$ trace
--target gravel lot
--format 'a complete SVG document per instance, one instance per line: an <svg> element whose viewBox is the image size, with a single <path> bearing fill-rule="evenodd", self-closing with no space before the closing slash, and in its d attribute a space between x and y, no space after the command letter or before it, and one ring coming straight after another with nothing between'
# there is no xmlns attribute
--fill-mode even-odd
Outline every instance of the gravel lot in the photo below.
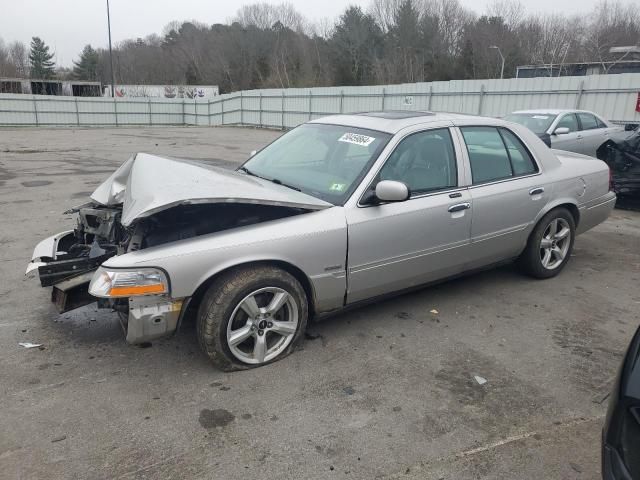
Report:
<svg viewBox="0 0 640 480"><path fill-rule="evenodd" d="M310 326L314 336L289 358L266 367L238 373L223 373L210 366L197 348L194 325L187 323L177 335L142 348L127 345L115 315L88 307L60 316L49 303L49 292L22 275L35 244L42 238L72 226L74 220L60 212L83 202L95 186L133 153L140 151L200 159L230 167L281 133L272 131L232 128L125 128L117 129L0 129L0 205L3 227L0 231L0 478L221 478L267 478L532 479L599 479L600 431L612 378L640 317L640 213L618 211L604 224L578 238L573 259L560 277L542 282L523 277L510 266L460 279L344 314ZM17 345L25 341L43 343L45 348L27 350ZM473 380L476 374L489 380L482 387Z"/></svg>

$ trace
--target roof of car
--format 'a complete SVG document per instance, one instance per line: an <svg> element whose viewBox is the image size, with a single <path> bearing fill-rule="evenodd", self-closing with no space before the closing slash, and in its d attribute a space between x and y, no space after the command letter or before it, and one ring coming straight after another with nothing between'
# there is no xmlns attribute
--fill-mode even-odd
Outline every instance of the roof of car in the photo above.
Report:
<svg viewBox="0 0 640 480"><path fill-rule="evenodd" d="M393 110L391 111L378 111L347 114L333 115L313 120L308 123L320 123L341 125L374 130L395 134L402 129L412 125L443 121L452 121L463 119L472 119L479 120L481 117L451 113L438 113L425 111ZM491 119L494 123L497 119Z"/></svg>

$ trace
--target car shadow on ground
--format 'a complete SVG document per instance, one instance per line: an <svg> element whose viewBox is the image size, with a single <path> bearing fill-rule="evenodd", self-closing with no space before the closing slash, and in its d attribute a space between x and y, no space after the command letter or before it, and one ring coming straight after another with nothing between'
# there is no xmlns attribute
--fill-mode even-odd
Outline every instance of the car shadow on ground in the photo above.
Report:
<svg viewBox="0 0 640 480"><path fill-rule="evenodd" d="M514 265L508 264L500 267L462 276L435 284L420 287L414 290L350 309L310 322L307 327L306 340L298 348L303 351L305 342L319 340L323 346L331 339L339 338L347 330L369 330L373 328L392 328L394 322L435 311L444 303L464 304L470 291L475 291L490 283L496 291L518 283L536 282L520 274ZM211 368L211 364L200 351L196 336L196 315L187 315L176 334L139 345L128 345L125 340L125 334L116 313L109 310L98 309L95 303L66 313L59 315L52 309L43 314L44 320L53 321L49 327L55 331L61 342L88 347L99 345L103 348L115 348L122 355L138 358L141 350L145 350L145 355L163 357L163 361L184 360L187 355L198 367Z"/></svg>

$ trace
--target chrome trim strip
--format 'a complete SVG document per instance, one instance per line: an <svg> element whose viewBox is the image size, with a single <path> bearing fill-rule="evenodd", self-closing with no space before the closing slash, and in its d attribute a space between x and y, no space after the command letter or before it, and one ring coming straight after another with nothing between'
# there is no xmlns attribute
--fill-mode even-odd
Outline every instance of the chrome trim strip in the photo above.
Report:
<svg viewBox="0 0 640 480"><path fill-rule="evenodd" d="M439 246L429 249L389 258L356 266L349 268L349 274L358 273L367 270L404 261L411 260L438 253L439 253L471 244L467 238L466 240L453 243L443 246Z"/></svg>
<svg viewBox="0 0 640 480"><path fill-rule="evenodd" d="M474 237L471 238L471 243L478 243L482 242L510 234L519 232L525 230L532 223L523 224L496 232L492 232L492 233Z"/></svg>

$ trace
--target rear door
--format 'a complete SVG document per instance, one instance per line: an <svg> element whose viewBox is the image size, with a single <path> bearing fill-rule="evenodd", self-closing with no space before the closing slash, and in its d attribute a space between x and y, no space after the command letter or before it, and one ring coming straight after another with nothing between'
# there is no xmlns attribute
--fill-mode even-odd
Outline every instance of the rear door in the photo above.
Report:
<svg viewBox="0 0 640 480"><path fill-rule="evenodd" d="M596 150L608 139L608 131L605 124L597 119L595 116L590 113L584 112L578 112L577 114L580 125L580 133L582 136L581 153L594 157L596 157Z"/></svg>
<svg viewBox="0 0 640 480"><path fill-rule="evenodd" d="M554 129L565 127L569 129L569 133L565 134L559 134L551 133L551 147L555 149L570 151L577 153L583 153L582 146L582 132L580 132L579 122L575 113L567 113L561 115Z"/></svg>
<svg viewBox="0 0 640 480"><path fill-rule="evenodd" d="M460 132L466 146L468 159L471 171L472 184L469 188L473 210L473 217L471 233L471 243L468 268L474 268L511 258L519 254L525 246L530 226L546 202L548 188L537 164L530 151L514 132L506 128L494 126L460 126Z"/></svg>

